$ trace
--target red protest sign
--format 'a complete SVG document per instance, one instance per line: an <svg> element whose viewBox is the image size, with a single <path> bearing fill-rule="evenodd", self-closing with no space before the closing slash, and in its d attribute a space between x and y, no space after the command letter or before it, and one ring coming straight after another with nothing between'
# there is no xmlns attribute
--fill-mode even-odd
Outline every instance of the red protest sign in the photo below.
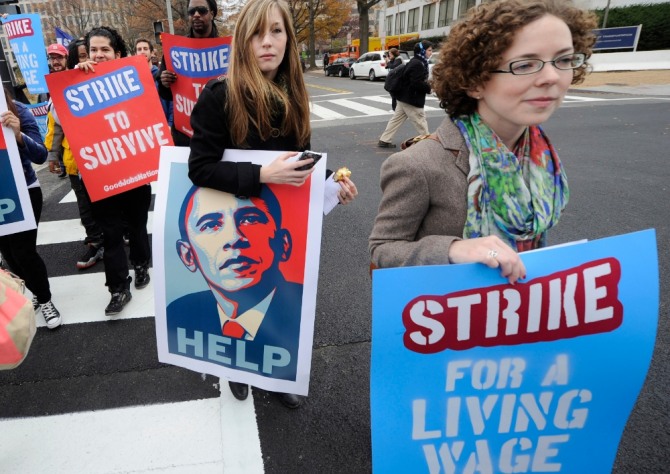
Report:
<svg viewBox="0 0 670 474"><path fill-rule="evenodd" d="M177 80L171 87L173 95L175 129L190 137L194 134L190 124L190 116L202 88L212 79L227 74L229 62L231 36L215 38L190 38L166 34L162 34L162 40L165 53L166 69L177 73Z"/></svg>
<svg viewBox="0 0 670 474"><path fill-rule="evenodd" d="M92 201L96 201L141 186L157 179L160 147L173 144L169 128L165 119L152 75L143 56L137 56L96 64L94 73L85 73L77 69L45 76L60 121Z"/></svg>

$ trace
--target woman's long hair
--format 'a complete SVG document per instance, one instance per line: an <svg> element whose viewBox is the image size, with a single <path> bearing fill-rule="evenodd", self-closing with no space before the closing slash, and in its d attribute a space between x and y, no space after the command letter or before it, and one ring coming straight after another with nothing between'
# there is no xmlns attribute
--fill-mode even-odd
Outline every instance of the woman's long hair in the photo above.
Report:
<svg viewBox="0 0 670 474"><path fill-rule="evenodd" d="M310 123L309 101L303 77L299 56L297 43L288 6L284 0L250 0L241 11L232 42L232 53L227 77L228 87L228 100L225 108L229 119L231 137L236 146L246 147L250 126L257 131L259 138L264 141L272 137L272 117L278 113L283 113L280 132L283 136L295 134L299 146L306 146L310 139L311 132ZM259 32L265 32L269 24L269 16L273 9L277 10L283 19L287 37L285 53L274 81L268 80L260 70L251 45L253 36ZM248 116L248 120L240 119Z"/></svg>

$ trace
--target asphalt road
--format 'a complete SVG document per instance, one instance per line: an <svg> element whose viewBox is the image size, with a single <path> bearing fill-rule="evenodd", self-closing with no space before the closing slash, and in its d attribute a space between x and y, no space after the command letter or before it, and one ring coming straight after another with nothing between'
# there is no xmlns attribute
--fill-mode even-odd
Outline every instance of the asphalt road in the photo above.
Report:
<svg viewBox="0 0 670 474"><path fill-rule="evenodd" d="M275 398L260 390L253 392L264 466L267 473L321 472L354 473L371 471L369 389L371 310L367 242L380 197L378 182L380 165L390 153L375 146L389 115L318 122L313 128L312 149L328 152L328 167L349 166L361 195L352 205L337 209L324 219L310 395L301 410L288 411ZM622 438L614 473L666 473L670 464L669 347L669 297L670 255L665 248L670 239L670 169L667 165L667 150L670 143L670 101L603 95L602 101L565 104L545 126L566 167L571 188L571 201L557 228L550 234L550 245L585 238L592 239L654 227L658 231L661 295L657 343L647 380ZM71 324L56 331L39 330L29 358L19 370L0 374L0 418L45 415L218 397L217 379L157 363L153 318L122 319L114 323ZM336 92L323 89L349 90L351 97L382 93L381 84L332 78L328 81L309 75L311 97L316 101ZM77 218L75 206L64 209L57 203L68 190L68 184L40 170L45 197L43 221ZM73 258L82 248L77 242L40 247L52 277L72 274ZM430 112L429 127L435 129L444 116L441 112ZM406 123L396 136L396 141L416 134ZM98 264L86 273L102 272ZM101 287L100 299L109 298Z"/></svg>

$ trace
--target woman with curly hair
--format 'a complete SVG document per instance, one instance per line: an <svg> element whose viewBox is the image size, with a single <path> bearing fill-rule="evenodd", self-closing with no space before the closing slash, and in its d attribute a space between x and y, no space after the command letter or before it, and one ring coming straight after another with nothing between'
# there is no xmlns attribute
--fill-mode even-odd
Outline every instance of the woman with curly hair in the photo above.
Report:
<svg viewBox="0 0 670 474"><path fill-rule="evenodd" d="M570 85L583 81L595 39L592 30L597 26L594 16L575 7L570 0L496 0L471 9L466 19L455 25L440 52L440 61L433 69L432 86L448 116L433 135L388 158L381 170L382 200L369 241L372 263L379 267L387 267L478 262L497 269L512 283L527 276L518 252L545 246L547 231L557 223L569 196L566 176L556 151L540 127L560 105Z"/></svg>
<svg viewBox="0 0 670 474"><path fill-rule="evenodd" d="M105 309L105 315L112 316L119 314L131 299L130 284L132 280L129 274L129 267L124 244L124 231L129 234L130 260L134 267L135 275L135 289L142 289L150 283L149 268L151 253L147 229L148 214L151 201L151 186L147 184L91 203L94 217L102 229L104 238L104 260L106 283L112 298ZM94 72L96 64L127 56L128 51L126 43L118 32L111 27L101 26L92 29L85 37L89 59L76 66L88 73Z"/></svg>

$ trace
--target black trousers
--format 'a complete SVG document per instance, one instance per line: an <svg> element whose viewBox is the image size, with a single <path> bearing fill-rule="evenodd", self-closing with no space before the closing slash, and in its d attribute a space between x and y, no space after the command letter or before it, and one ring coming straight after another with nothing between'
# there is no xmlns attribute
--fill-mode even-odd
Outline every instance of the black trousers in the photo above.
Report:
<svg viewBox="0 0 670 474"><path fill-rule="evenodd" d="M39 303L44 304L51 300L51 293L45 263L37 252L36 242L37 238L37 229L30 230L0 237L0 251L10 270L24 280L27 288L36 296ZM43 195L40 187L28 188L28 191L36 223L39 223L43 202Z"/></svg>
<svg viewBox="0 0 670 474"><path fill-rule="evenodd" d="M124 226L128 233L130 244L130 260L133 265L140 265L149 264L151 253L147 229L148 213L151 201L151 186L144 185L92 203L93 216L102 229L104 238L104 260L106 284L111 292L118 291L125 287L129 271L128 261L126 256L123 238Z"/></svg>
<svg viewBox="0 0 670 474"><path fill-rule="evenodd" d="M79 175L69 175L70 184L75 194L79 210L79 214L87 236L84 242L98 246L103 244L103 235L102 230L93 217L90 198L84 184Z"/></svg>

